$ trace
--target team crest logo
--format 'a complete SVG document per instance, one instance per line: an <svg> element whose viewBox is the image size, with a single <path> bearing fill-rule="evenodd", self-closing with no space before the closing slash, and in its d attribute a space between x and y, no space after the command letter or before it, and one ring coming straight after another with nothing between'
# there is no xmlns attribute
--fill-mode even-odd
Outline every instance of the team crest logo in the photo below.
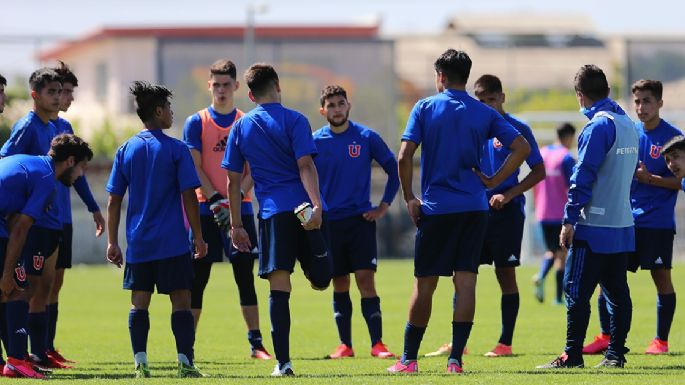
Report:
<svg viewBox="0 0 685 385"><path fill-rule="evenodd" d="M495 149L499 149L503 147L502 143L496 138L493 138L493 146Z"/></svg>
<svg viewBox="0 0 685 385"><path fill-rule="evenodd" d="M33 266L35 270L40 270L43 268L44 262L44 257L40 255L34 255L33 258Z"/></svg>
<svg viewBox="0 0 685 385"><path fill-rule="evenodd" d="M354 144L352 144L348 145L348 152L350 156L350 157L355 158L359 157L361 150L361 145L352 143Z"/></svg>
<svg viewBox="0 0 685 385"><path fill-rule="evenodd" d="M15 275L18 281L23 282L26 280L26 274L25 270L23 266L18 266L16 267L15 268Z"/></svg>
<svg viewBox="0 0 685 385"><path fill-rule="evenodd" d="M662 146L651 145L650 148L650 156L654 159L659 159L662 147Z"/></svg>

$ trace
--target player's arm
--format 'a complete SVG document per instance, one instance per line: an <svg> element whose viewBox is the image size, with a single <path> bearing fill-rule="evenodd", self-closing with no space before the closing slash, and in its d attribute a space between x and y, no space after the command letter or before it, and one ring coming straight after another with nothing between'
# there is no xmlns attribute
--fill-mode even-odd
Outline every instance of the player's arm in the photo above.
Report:
<svg viewBox="0 0 685 385"><path fill-rule="evenodd" d="M108 245L106 255L107 261L120 268L123 263L123 255L119 243L118 232L119 228L123 196L112 193L110 193L108 201L107 212L108 212L107 221L107 235Z"/></svg>
<svg viewBox="0 0 685 385"><path fill-rule="evenodd" d="M254 181L252 177L251 170L251 169L248 162L245 162L245 167L240 184L241 188L241 193L243 194L247 194L254 186Z"/></svg>
<svg viewBox="0 0 685 385"><path fill-rule="evenodd" d="M201 152L195 149L191 148L190 151L193 162L199 179L201 184L200 188L203 194L211 201L211 198L216 194L218 194L217 189L213 186L211 182L203 170L202 157ZM220 199L224 197L218 198Z"/></svg>
<svg viewBox="0 0 685 385"><path fill-rule="evenodd" d="M193 240L195 247L195 259L203 258L207 252L207 246L203 239L199 211L199 203L194 188L188 188L181 193L183 202L183 206L190 226L193 233Z"/></svg>
<svg viewBox="0 0 685 385"><path fill-rule="evenodd" d="M415 225L416 225L421 214L421 201L417 199L413 192L413 157L418 146L415 142L408 140L402 140L398 156L398 172L404 200L406 204L409 215Z"/></svg>
<svg viewBox="0 0 685 385"><path fill-rule="evenodd" d="M16 284L14 277L14 269L20 256L25 243L28 232L34 221L31 216L24 214L17 214L12 220L12 225L10 228L10 232L5 257L5 262L3 268L2 279L0 283L0 289L3 295L6 299L11 295L14 290L21 290Z"/></svg>
<svg viewBox="0 0 685 385"><path fill-rule="evenodd" d="M236 204L230 204L229 208L230 212L230 225L231 223L230 234L231 240L235 248L242 252L249 252L252 247L249 237L243 226L241 214L241 203ZM243 177L243 173L229 170L227 172L228 176L227 189L229 196L229 202L241 202L241 181Z"/></svg>
<svg viewBox="0 0 685 385"><path fill-rule="evenodd" d="M363 216L366 220L373 221L384 216L398 191L400 183L398 173L398 163L393 154L379 135L373 133L370 137L372 159L373 158L380 164L387 176L387 179L384 191L380 204L375 208L363 214Z"/></svg>
<svg viewBox="0 0 685 385"><path fill-rule="evenodd" d="M311 230L320 228L322 223L322 205L319 187L318 173L311 155L305 155L297 159L297 164L299 171L300 178L311 202L313 206L312 216L310 220L302 226L307 230Z"/></svg>
<svg viewBox="0 0 685 385"><path fill-rule="evenodd" d="M660 175L651 174L644 163L641 160L635 173L638 182L645 184L668 189L677 190L681 190L681 179L674 177L658 176Z"/></svg>
<svg viewBox="0 0 685 385"><path fill-rule="evenodd" d="M493 176L488 177L478 170L474 170L479 176L484 185L489 189L492 189L500 184L509 176L519 168L523 162L528 156L530 152L530 146L523 136L519 135L510 143L509 148L511 152L510 154L497 172Z"/></svg>
<svg viewBox="0 0 685 385"><path fill-rule="evenodd" d="M100 236L104 233L105 221L98 205L94 198L89 186L85 175L78 177L74 183L74 188L83 202L87 207L88 211L92 213L96 228L96 237Z"/></svg>
<svg viewBox="0 0 685 385"><path fill-rule="evenodd" d="M522 194L530 189L545 178L546 174L544 163L539 163L533 166L532 166L530 171L523 180L502 194L496 194L491 197L490 204L494 209L499 209L509 202L515 197Z"/></svg>

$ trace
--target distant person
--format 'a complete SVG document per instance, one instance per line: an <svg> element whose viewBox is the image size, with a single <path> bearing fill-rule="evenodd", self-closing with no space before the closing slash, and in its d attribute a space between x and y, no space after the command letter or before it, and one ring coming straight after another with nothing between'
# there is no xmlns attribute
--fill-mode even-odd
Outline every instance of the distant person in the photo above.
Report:
<svg viewBox="0 0 685 385"><path fill-rule="evenodd" d="M328 205L328 220L331 255L333 259L333 310L341 344L327 358L354 357L351 334L352 304L350 297L350 273L353 273L361 296L361 311L366 322L371 341L371 357L390 358L394 357L382 341L382 320L379 296L376 291L375 274L377 268L376 221L385 215L399 188L397 162L394 155L377 132L349 119L351 106L345 89L335 84L322 89L320 114L330 123L316 131L313 135L318 154L314 160L319 175L321 192ZM373 206L370 200L371 186L371 166L374 159L388 175L383 196L378 206Z"/></svg>
<svg viewBox="0 0 685 385"><path fill-rule="evenodd" d="M251 349L251 357L259 359L271 359L262 342L262 337L259 325L259 313L254 281L253 264L258 255L256 227L254 221L251 193L253 183L248 166L241 182L242 200L240 204L242 221L254 247L247 253L241 252L232 246L228 237L228 211L224 208L222 213L222 203L227 203L227 176L221 165L226 147L226 141L233 124L245 114L234 106L234 96L239 87L239 83L236 79L236 68L234 63L227 59L220 59L213 63L209 70L208 86L212 99L211 105L187 118L183 131L183 140L189 148L194 164L202 185L196 192L200 205L200 215L203 238L208 244L208 257L193 260L194 279L191 294L191 307L197 328L202 310L204 291L209 279L213 262L220 262L225 254L231 263L234 279L237 285L241 309L248 331L247 336ZM214 220L212 207L227 221L222 227Z"/></svg>
<svg viewBox="0 0 685 385"><path fill-rule="evenodd" d="M542 148L540 152L545 164L546 178L533 188L536 220L540 223L546 248L545 254L541 261L539 272L533 278L535 289L535 297L540 303L544 302L544 281L551 268L555 265L556 290L553 304L562 304L564 267L566 258L566 251L560 246L558 237L560 232L564 213L564 206L566 202L575 160L569 151L573 145L576 129L571 123L564 123L556 128L557 138L555 142Z"/></svg>
<svg viewBox="0 0 685 385"><path fill-rule="evenodd" d="M178 362L178 377L205 377L193 364L193 348L195 340L194 320L190 308L193 273L191 252L182 212L183 208L194 235L195 258L203 258L208 250L202 237L198 204L195 189L201 186L189 150L183 142L166 135L163 131L172 126L173 114L169 100L171 92L163 86L137 81L129 89L136 102L136 112L145 128L125 142L117 151L106 189L109 193L107 235L108 239L107 260L120 268L125 260L119 245L118 234L123 196L129 191L126 221L127 250L123 284L124 289L131 290L131 309L129 313L129 329L134 357L136 378L150 377L147 354L147 341L150 324L148 309L155 286L158 293L169 295L171 302L171 328L175 337Z"/></svg>

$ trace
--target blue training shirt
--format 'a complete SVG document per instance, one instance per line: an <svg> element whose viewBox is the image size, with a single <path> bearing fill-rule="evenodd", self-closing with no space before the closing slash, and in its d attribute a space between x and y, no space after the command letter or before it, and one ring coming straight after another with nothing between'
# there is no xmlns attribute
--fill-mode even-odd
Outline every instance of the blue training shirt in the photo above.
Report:
<svg viewBox="0 0 685 385"><path fill-rule="evenodd" d="M509 147L515 138L521 134L496 111L468 95L466 91L448 89L441 93L418 101L410 114L405 132L402 137L402 141L410 141L423 146L421 153L421 188L422 212L429 215L488 210L486 190L480 179L471 169L479 169L484 145L489 138L497 137L504 146Z"/></svg>
<svg viewBox="0 0 685 385"><path fill-rule="evenodd" d="M9 231L6 220L8 216L18 213L29 216L35 220L43 216L52 202L55 195L56 184L62 184L57 183L54 172L54 166L49 156L35 156L20 154L0 159L0 201L0 238L9 238Z"/></svg>
<svg viewBox="0 0 685 385"><path fill-rule="evenodd" d="M199 113L195 113L186 119L183 130L183 140L189 148L202 153L202 121ZM212 106L208 106L208 110L212 119L219 126L223 128L229 127L234 123L237 112L235 108L230 114L219 114ZM252 202L241 202L241 215L253 215ZM207 202L200 202L200 214L207 216L213 215L209 208L210 204Z"/></svg>
<svg viewBox="0 0 685 385"><path fill-rule="evenodd" d="M47 155L50 149L51 140L56 136L56 127L52 122L44 123L33 110L14 124L9 138L4 144L0 150L0 157L5 157L17 154L38 155ZM35 225L46 228L56 230L62 230L61 211L63 210L60 205L62 202L55 198L47 212L41 217L36 219Z"/></svg>
<svg viewBox="0 0 685 385"><path fill-rule="evenodd" d="M311 202L300 178L297 160L304 156L315 156L317 153L308 119L299 112L286 108L279 103L268 103L259 105L234 123L230 133L224 158L221 167L230 171L242 173L245 161L249 162L255 186L255 194L260 206L258 215L262 220L281 212L292 211L303 202ZM322 210L327 211L326 202L322 199Z"/></svg>
<svg viewBox="0 0 685 385"><path fill-rule="evenodd" d="M318 153L315 159L321 192L328 205L328 219L337 220L359 215L372 209L370 198L371 164L373 160L383 167L388 177L382 201L391 204L399 188L399 181L397 163L394 155L383 140L380 135L371 129L349 120L349 126L344 132L337 134L332 131L328 125L317 130L313 135Z"/></svg>
<svg viewBox="0 0 685 385"><path fill-rule="evenodd" d="M497 138L491 138L486 143L480 163L480 170L485 174L492 177L501 167L511 152L509 148L504 146ZM530 153L526 159L526 163L531 168L544 162L540 153L538 145L529 126L510 114L507 113L502 116L508 122L527 140L531 148ZM493 189L486 191L488 199L494 195L503 193L515 186L519 183L518 177L520 169L516 169L512 174L499 185ZM512 198L511 202L519 204L522 211L525 204L525 196L522 194Z"/></svg>
<svg viewBox="0 0 685 385"><path fill-rule="evenodd" d="M188 235L183 218L181 192L199 187L200 183L189 150L183 142L168 136L161 129L151 130L146 129L127 140L117 151L106 190L112 194L122 196L129 190L129 194L126 223L127 246L126 263L138 263L174 257L189 252Z"/></svg>
<svg viewBox="0 0 685 385"><path fill-rule="evenodd" d="M675 229L675 207L678 191L638 182L635 178L631 187L631 204L636 227L647 228L654 228ZM645 130L643 122L637 122L636 126L640 135L639 150L639 159L650 173L666 178L673 178L674 176L667 167L665 160L661 155L661 148L668 140L683 133L661 118L660 122L653 130Z"/></svg>

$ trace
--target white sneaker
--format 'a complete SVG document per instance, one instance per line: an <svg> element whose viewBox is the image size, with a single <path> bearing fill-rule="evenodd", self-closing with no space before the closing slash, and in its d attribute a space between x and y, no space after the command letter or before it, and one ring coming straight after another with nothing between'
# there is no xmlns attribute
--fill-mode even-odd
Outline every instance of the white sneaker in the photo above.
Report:
<svg viewBox="0 0 685 385"><path fill-rule="evenodd" d="M277 377L284 376L293 376L295 375L293 371L291 362L290 361L280 366L279 362L278 364L277 362L276 365L273 372L272 372L271 376Z"/></svg>

